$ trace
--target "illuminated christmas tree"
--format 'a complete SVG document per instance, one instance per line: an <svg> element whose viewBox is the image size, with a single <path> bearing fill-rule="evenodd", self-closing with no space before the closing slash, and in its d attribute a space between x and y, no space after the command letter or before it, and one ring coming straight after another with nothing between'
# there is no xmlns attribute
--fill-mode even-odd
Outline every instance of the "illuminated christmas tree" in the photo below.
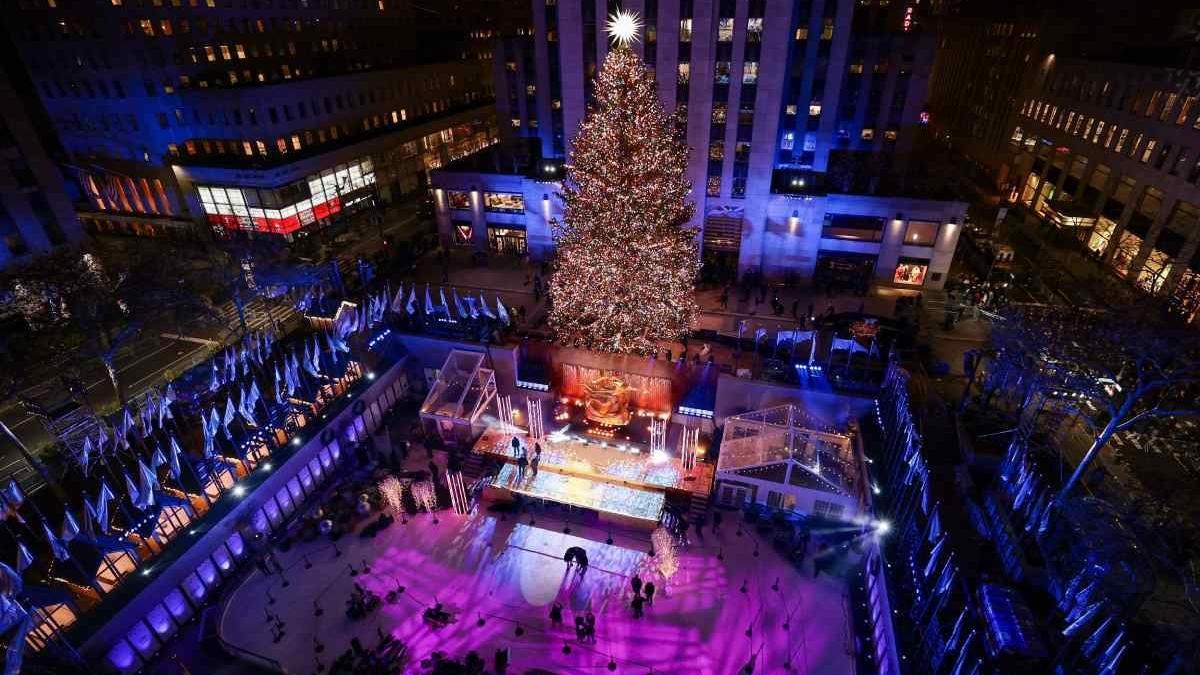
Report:
<svg viewBox="0 0 1200 675"><path fill-rule="evenodd" d="M639 29L635 16L621 13L609 22L615 43L595 81L595 102L573 143L564 186L565 220L556 228L557 266L549 288L553 304L550 319L560 343L608 352L645 353L656 351L661 341L677 340L692 327L698 312L693 289L699 266L694 230L684 226L693 213L687 176L687 151L659 101L653 77L628 45Z"/></svg>

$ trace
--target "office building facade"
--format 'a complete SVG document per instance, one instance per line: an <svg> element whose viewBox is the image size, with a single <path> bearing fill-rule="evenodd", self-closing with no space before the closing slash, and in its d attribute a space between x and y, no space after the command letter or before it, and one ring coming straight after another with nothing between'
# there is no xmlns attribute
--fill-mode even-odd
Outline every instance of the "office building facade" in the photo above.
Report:
<svg viewBox="0 0 1200 675"><path fill-rule="evenodd" d="M1117 275L1146 293L1164 297L1188 321L1200 314L1200 100L1190 82L1180 77L1182 71L1172 68L1046 55L1022 102L1009 140L1016 154L1012 169L1017 180L1012 199L1080 239L1082 245Z"/></svg>
<svg viewBox="0 0 1200 675"><path fill-rule="evenodd" d="M691 150L688 170L697 207L692 225L698 229L707 274L723 278L759 271L766 277L854 277L918 287L940 287L945 280L966 208L953 199L934 199L904 181L909 161L927 118L926 89L933 53L933 36L923 28L919 3L834 0L627 0L620 3L589 0L532 0L533 26L529 37L505 41L496 49L497 106L504 150L434 172L432 178L444 243L542 258L553 254L553 223L562 218L559 188L572 137L586 113L592 78L607 54L606 17L619 8L639 14L643 25L635 48L656 74L661 103L678 114L680 132Z"/></svg>
<svg viewBox="0 0 1200 675"><path fill-rule="evenodd" d="M37 99L27 95L27 84L23 82L21 68L14 68L14 55L0 43L0 269L22 264L57 247L76 245L84 236L60 171L53 158L55 138L46 135Z"/></svg>
<svg viewBox="0 0 1200 675"><path fill-rule="evenodd" d="M68 155L69 174L78 187L80 217L89 229L149 235L224 236L240 233L285 236L316 227L347 210L417 190L427 170L491 144L496 137L491 76L491 38L499 28L495 4L487 0L465 3L454 12L431 12L412 3L395 1L291 0L232 2L225 0L110 0L82 3L21 0L6 26Z"/></svg>

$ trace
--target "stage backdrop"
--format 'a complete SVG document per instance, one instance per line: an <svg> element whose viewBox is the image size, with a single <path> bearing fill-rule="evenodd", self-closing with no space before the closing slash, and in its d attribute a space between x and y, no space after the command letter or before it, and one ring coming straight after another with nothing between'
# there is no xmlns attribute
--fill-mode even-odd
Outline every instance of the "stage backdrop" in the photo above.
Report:
<svg viewBox="0 0 1200 675"><path fill-rule="evenodd" d="M561 383L558 389L562 395L573 398L586 399L588 395L587 385L602 377L611 376L619 378L634 390L630 399L632 405L637 408L661 412L668 412L672 409L671 382L668 378L598 368L572 363L562 363L561 368Z"/></svg>

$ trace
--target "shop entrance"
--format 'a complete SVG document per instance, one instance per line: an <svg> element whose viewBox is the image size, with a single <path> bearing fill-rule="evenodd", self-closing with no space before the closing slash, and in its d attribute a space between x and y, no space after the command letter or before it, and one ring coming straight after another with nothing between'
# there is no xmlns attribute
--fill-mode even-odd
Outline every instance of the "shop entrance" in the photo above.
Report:
<svg viewBox="0 0 1200 675"><path fill-rule="evenodd" d="M869 287L877 260L877 255L841 252L823 251L819 253L814 275L814 285L830 292L854 292L865 295Z"/></svg>
<svg viewBox="0 0 1200 675"><path fill-rule="evenodd" d="M737 277L743 217L740 210L726 208L717 210L707 215L705 219L703 236L702 277L707 283L722 284L735 282Z"/></svg>

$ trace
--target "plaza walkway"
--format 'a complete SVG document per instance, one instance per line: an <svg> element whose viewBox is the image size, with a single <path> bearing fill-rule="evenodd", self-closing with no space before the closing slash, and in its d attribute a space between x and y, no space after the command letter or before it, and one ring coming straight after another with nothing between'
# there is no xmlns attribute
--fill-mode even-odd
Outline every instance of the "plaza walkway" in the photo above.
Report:
<svg viewBox="0 0 1200 675"><path fill-rule="evenodd" d="M643 533L613 531L585 523L556 509L521 516L490 513L478 509L466 516L422 514L394 524L370 540L351 535L339 540L340 558L328 542L300 544L278 555L285 574L266 576L256 570L232 596L219 623L222 636L230 643L276 660L292 673L312 672L329 663L357 637L369 649L389 634L409 647L411 658L406 672L420 671L418 661L439 649L455 659L474 649L490 664L496 648L509 648L511 673L538 667L554 673L602 672L612 659L620 672L735 674L753 659L755 673L852 674L853 669L844 583L829 576L813 579L810 561L797 571L750 529L741 530L731 514L719 534L707 533L679 552L680 569L666 584L656 570L659 559L649 557L649 537ZM355 582L385 598L381 607L363 620L350 621L344 611ZM642 619L632 618L629 579L635 572L661 589ZM590 610L596 615L596 642L578 643L574 630L574 617ZM586 548L591 564L586 574L567 567L562 558L569 545ZM431 627L422 618L423 610L440 602L455 620L442 628ZM273 639L265 612L280 616L286 627L282 640ZM552 602L564 605L564 626L554 626L547 616ZM414 451L408 461L415 466L427 462L426 454ZM403 586L390 604L385 597Z"/></svg>

